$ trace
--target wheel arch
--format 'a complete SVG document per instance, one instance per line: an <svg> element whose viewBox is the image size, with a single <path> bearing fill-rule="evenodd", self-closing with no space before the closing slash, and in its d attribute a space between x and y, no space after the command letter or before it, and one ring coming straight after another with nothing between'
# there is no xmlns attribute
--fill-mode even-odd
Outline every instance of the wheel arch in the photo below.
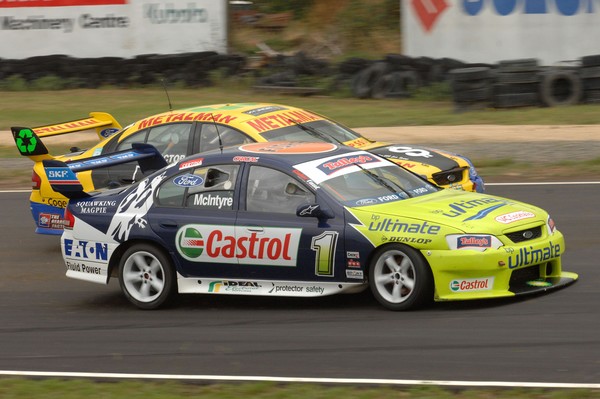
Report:
<svg viewBox="0 0 600 399"><path fill-rule="evenodd" d="M136 245L141 244L146 244L152 246L163 253L171 262L175 272L177 272L178 269L176 260L172 257L169 251L159 242L155 240L147 239L130 239L121 244L117 248L113 253L110 259L109 264L108 274L109 278L118 278L119 266L122 257L125 252L130 248Z"/></svg>

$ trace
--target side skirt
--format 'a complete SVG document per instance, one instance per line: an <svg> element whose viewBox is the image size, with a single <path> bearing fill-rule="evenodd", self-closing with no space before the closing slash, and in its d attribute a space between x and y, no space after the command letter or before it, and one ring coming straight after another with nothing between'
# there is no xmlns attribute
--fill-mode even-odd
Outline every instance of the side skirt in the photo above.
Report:
<svg viewBox="0 0 600 399"><path fill-rule="evenodd" d="M330 295L342 293L355 293L363 291L367 287L367 283L345 283L323 282L283 281L259 280L228 279L198 278L189 278L177 274L178 293L185 293L219 294L240 295L271 296L302 297L313 297Z"/></svg>

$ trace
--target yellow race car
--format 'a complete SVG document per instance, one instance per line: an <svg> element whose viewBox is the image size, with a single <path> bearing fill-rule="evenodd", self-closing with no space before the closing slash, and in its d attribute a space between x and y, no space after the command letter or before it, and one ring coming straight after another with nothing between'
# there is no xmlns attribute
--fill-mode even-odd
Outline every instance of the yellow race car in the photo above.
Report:
<svg viewBox="0 0 600 399"><path fill-rule="evenodd" d="M210 105L170 111L145 118L123 128L109 113L91 112L89 118L33 128L23 127L11 127L12 133L19 152L34 161L30 204L37 234L62 234L64 209L67 203L67 198L53 190L48 182L41 161L53 159L71 163L84 161L88 164L102 162L101 168L80 172L76 175L87 192L106 187L116 187L130 184L142 177L140 169L131 163L105 166L107 154L131 148L132 144L138 142L151 144L159 150L168 163L174 163L192 154L254 142L277 141L326 141L366 150L388 159L442 187L470 191L483 192L484 186L483 181L468 158L444 151L408 145L375 142L340 124L319 114L303 109L283 105L263 103L239 103ZM91 148L57 156L51 155L41 139L48 137L91 129L95 129L101 141Z"/></svg>

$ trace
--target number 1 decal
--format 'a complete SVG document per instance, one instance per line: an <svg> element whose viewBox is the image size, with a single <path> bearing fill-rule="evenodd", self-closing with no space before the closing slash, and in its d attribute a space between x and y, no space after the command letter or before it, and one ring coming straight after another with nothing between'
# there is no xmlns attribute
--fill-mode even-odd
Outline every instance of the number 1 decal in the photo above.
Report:
<svg viewBox="0 0 600 399"><path fill-rule="evenodd" d="M318 276L327 276L334 277L335 252L338 238L338 232L332 231L326 231L319 235L312 238L311 249L316 252L315 267L315 274Z"/></svg>

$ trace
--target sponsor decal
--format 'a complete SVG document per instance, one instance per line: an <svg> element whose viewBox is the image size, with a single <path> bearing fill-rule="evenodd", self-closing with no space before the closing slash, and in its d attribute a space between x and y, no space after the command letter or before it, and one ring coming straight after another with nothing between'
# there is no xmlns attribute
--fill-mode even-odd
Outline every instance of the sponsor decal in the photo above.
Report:
<svg viewBox="0 0 600 399"><path fill-rule="evenodd" d="M441 15L448 7L447 1L443 0L411 0L411 5L423 28L426 32L430 32ZM468 3L474 1L470 0L464 0Z"/></svg>
<svg viewBox="0 0 600 399"><path fill-rule="evenodd" d="M102 268L95 266L90 266L83 263L74 262L66 261L66 266L68 271L72 271L82 273L98 275L102 275Z"/></svg>
<svg viewBox="0 0 600 399"><path fill-rule="evenodd" d="M561 248L560 244L554 244L550 241L548 246L538 249L533 249L533 247L525 248L520 248L519 251L511 254L508 259L508 265L510 269L542 263L554 258L558 258L561 254Z"/></svg>
<svg viewBox="0 0 600 399"><path fill-rule="evenodd" d="M459 292L480 291L492 290L494 281L494 277L486 277L484 278L462 279L457 279L450 282L450 289L455 292Z"/></svg>
<svg viewBox="0 0 600 399"><path fill-rule="evenodd" d="M390 237L382 236L382 242L385 242L389 240L389 242L397 242L415 244L422 244L420 245L428 244L432 242L432 239L420 237L408 237L394 236Z"/></svg>
<svg viewBox="0 0 600 399"><path fill-rule="evenodd" d="M66 208L67 204L67 202L66 200L50 198L43 198L42 201L45 202L49 205L62 208Z"/></svg>
<svg viewBox="0 0 600 399"><path fill-rule="evenodd" d="M430 151L423 149L416 148L404 146L390 146L387 150L393 153L405 154L411 157L415 157L432 158L433 156Z"/></svg>
<svg viewBox="0 0 600 399"><path fill-rule="evenodd" d="M356 251L347 251L346 253L346 257L350 259L359 259L360 257L360 253Z"/></svg>
<svg viewBox="0 0 600 399"><path fill-rule="evenodd" d="M173 179L173 183L177 186L182 187L193 187L201 185L204 183L204 179L202 177L187 173L187 174L182 175L178 176Z"/></svg>
<svg viewBox="0 0 600 399"><path fill-rule="evenodd" d="M265 106L261 107L255 108L251 110L245 111L242 113L254 116L259 116L270 112L286 110L287 108L280 106Z"/></svg>
<svg viewBox="0 0 600 399"><path fill-rule="evenodd" d="M233 158L233 162L245 162L254 163L258 162L258 161L260 157L244 156L236 156Z"/></svg>
<svg viewBox="0 0 600 399"><path fill-rule="evenodd" d="M356 166L356 164L362 165L375 162L379 162L379 159L368 155L360 155L352 157L352 156L349 157L345 155L337 158L330 159L321 165L316 167L321 171L327 175L330 175L335 172L341 169L352 166Z"/></svg>
<svg viewBox="0 0 600 399"><path fill-rule="evenodd" d="M422 223L408 223L399 219L385 218L379 221L379 216L374 215L373 219L378 221L370 221L368 228L369 231L379 231L403 233L425 234L432 235L437 235L442 227L438 225L433 225L426 221Z"/></svg>
<svg viewBox="0 0 600 399"><path fill-rule="evenodd" d="M179 165L179 170L201 166L203 163L203 158L196 158L198 159L194 159L183 162Z"/></svg>
<svg viewBox="0 0 600 399"><path fill-rule="evenodd" d="M240 146L239 149L246 152L257 153L280 154L308 154L328 152L338 149L335 144L322 142L269 142L267 143L251 143Z"/></svg>
<svg viewBox="0 0 600 399"><path fill-rule="evenodd" d="M108 245L105 243L68 239L63 240L65 258L66 257L77 259L86 260L107 261L108 257Z"/></svg>
<svg viewBox="0 0 600 399"><path fill-rule="evenodd" d="M352 268L360 268L361 266L360 261L355 259L347 259L347 267Z"/></svg>
<svg viewBox="0 0 600 399"><path fill-rule="evenodd" d="M299 216L309 216L313 214L320 206L317 204L313 205L307 205L299 212Z"/></svg>
<svg viewBox="0 0 600 399"><path fill-rule="evenodd" d="M165 160L168 164L172 164L180 161L186 157L186 155L184 154L164 154L163 156Z"/></svg>
<svg viewBox="0 0 600 399"><path fill-rule="evenodd" d="M364 274L362 270L346 270L346 277L350 279L362 279L364 278Z"/></svg>
<svg viewBox="0 0 600 399"><path fill-rule="evenodd" d="M272 266L296 266L296 260L301 233L301 229L265 227L258 231L252 226L192 225L186 225L177 232L175 242L177 250L182 257L193 262L198 262L265 265Z"/></svg>
<svg viewBox="0 0 600 399"><path fill-rule="evenodd" d="M184 122L205 121L228 124L235 120L237 117L229 115L217 114L209 112L177 112L164 115L153 116L142 120L138 123L138 129L140 130L149 127L165 123L176 122Z"/></svg>
<svg viewBox="0 0 600 399"><path fill-rule="evenodd" d="M485 209L465 220L481 219L494 210L507 204L506 202L493 198L480 198L472 200L455 202L448 205L450 209L441 211L444 216L451 217L455 217L462 216L470 210L479 207L485 206L489 204L497 204L493 206Z"/></svg>
<svg viewBox="0 0 600 399"><path fill-rule="evenodd" d="M304 110L295 110L297 111L280 112L274 115L265 116L247 121L246 124L257 132L260 133L271 130L289 126L323 119L323 118Z"/></svg>
<svg viewBox="0 0 600 399"><path fill-rule="evenodd" d="M69 129L73 129L87 127L96 124L98 121L95 119L91 118L89 119L81 120L62 124L45 127L39 128L34 129L36 134L57 132ZM48 29L57 29L55 28L45 28Z"/></svg>
<svg viewBox="0 0 600 399"><path fill-rule="evenodd" d="M92 201L81 201L76 203L76 206L81 214L106 214L108 209L116 206L117 205L116 201L108 200L104 201L100 200L94 200Z"/></svg>
<svg viewBox="0 0 600 399"><path fill-rule="evenodd" d="M514 212L498 216L494 219L497 221L504 224L508 224L521 220L535 217L535 214L525 211L517 211L515 212Z"/></svg>
<svg viewBox="0 0 600 399"><path fill-rule="evenodd" d="M154 200L154 193L159 184L165 179L165 171L150 180L143 180L121 200L107 230L107 234L118 242L123 242L128 239L132 229L136 227L143 230L147 224L145 217Z"/></svg>
<svg viewBox="0 0 600 399"><path fill-rule="evenodd" d="M37 138L33 135L33 131L30 129L21 129L18 134L16 138L16 144L20 152L25 155L34 153L37 146L38 142Z"/></svg>
<svg viewBox="0 0 600 399"><path fill-rule="evenodd" d="M247 293L258 290L263 287L256 282L248 281L229 281L225 280L223 281L214 281L209 284L208 292L213 293L226 292L243 293Z"/></svg>
<svg viewBox="0 0 600 399"><path fill-rule="evenodd" d="M59 229L59 230L64 228L65 221L60 214L44 213L40 213L38 219L38 226L40 227L52 229Z"/></svg>
<svg viewBox="0 0 600 399"><path fill-rule="evenodd" d="M361 199L357 201L356 201L355 205L358 206L364 206L377 204L380 202L376 199L371 198L367 198L365 199Z"/></svg>
<svg viewBox="0 0 600 399"><path fill-rule="evenodd" d="M457 237L457 249L472 248L491 248L492 238L491 236L476 236L472 235L470 236L461 236Z"/></svg>
<svg viewBox="0 0 600 399"><path fill-rule="evenodd" d="M221 209L224 208L228 209L232 209L233 201L233 197L229 196L229 197L219 195L215 195L210 193L202 193L200 194L195 194L193 201L193 206L199 206L217 209Z"/></svg>
<svg viewBox="0 0 600 399"><path fill-rule="evenodd" d="M318 294L320 295L324 293L325 288L320 286L314 285L303 287L303 286L288 284L283 284L273 283L273 286L269 293L299 293L304 292L314 294Z"/></svg>
<svg viewBox="0 0 600 399"><path fill-rule="evenodd" d="M79 184L79 182L76 177L74 173L67 167L49 167L45 168L48 179L51 184L60 184L64 185Z"/></svg>

